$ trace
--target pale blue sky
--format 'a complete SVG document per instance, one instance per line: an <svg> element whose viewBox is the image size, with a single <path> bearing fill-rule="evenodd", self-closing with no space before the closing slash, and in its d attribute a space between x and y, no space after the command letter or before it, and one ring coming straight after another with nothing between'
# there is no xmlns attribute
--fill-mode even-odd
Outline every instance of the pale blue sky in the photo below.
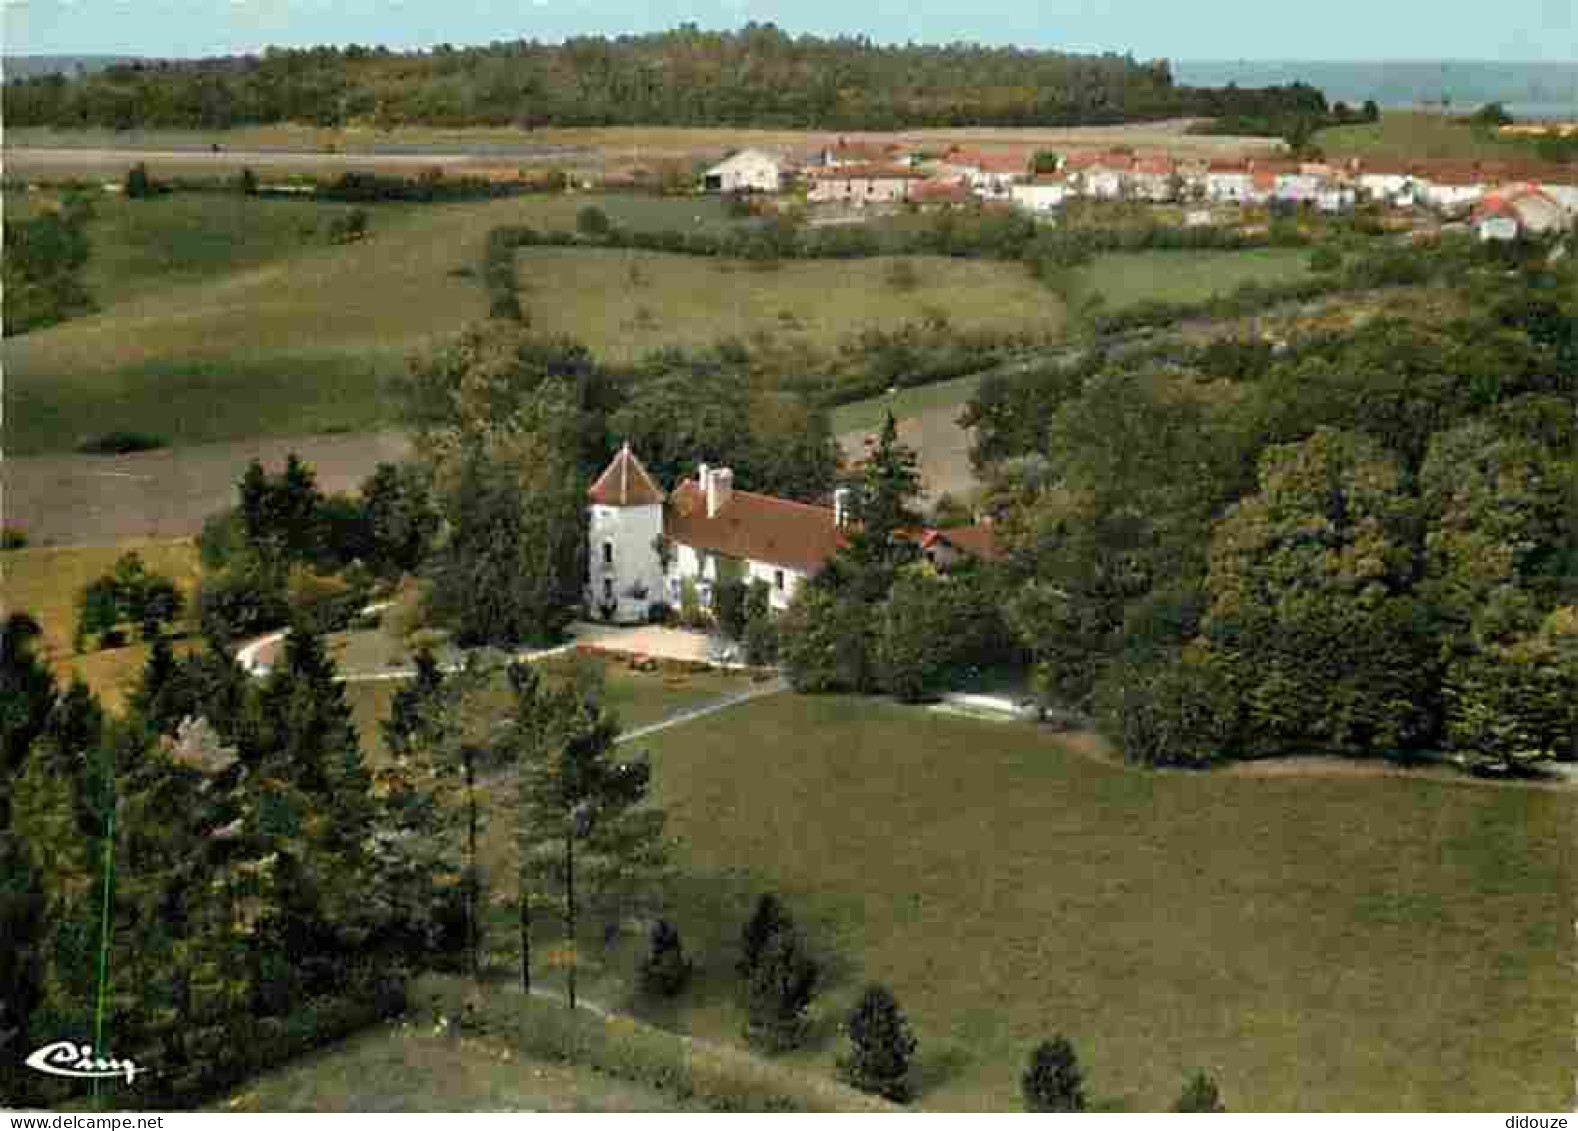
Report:
<svg viewBox="0 0 1578 1131"><path fill-rule="evenodd" d="M1374 0L990 0L796 0L792 3L753 0L517 0L2 0L6 53L45 54L97 53L184 56L251 51L269 44L359 43L407 47L521 38L556 40L568 34L661 30L687 20L709 27L734 27L748 20L773 21L792 33L862 33L880 41L974 41L1081 50L1131 51L1138 56L1180 59L1461 59L1570 61L1578 58L1578 3L1573 0L1502 0L1488 7L1460 0L1378 3Z"/></svg>

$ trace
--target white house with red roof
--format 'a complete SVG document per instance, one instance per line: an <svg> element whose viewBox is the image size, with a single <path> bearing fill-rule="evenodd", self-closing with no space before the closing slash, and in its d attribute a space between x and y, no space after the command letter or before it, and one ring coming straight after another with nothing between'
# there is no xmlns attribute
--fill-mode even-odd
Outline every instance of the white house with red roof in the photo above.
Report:
<svg viewBox="0 0 1578 1131"><path fill-rule="evenodd" d="M715 586L726 580L766 584L773 609L784 610L801 585L814 576L842 545L847 522L845 490L836 491L832 508L737 489L732 469L700 465L696 477L683 479L671 492L665 493L626 443L589 489L587 610L607 620L629 623L646 621L654 604L680 607L687 583L694 586L701 606L710 607ZM960 555L992 560L997 547L990 527L967 527L920 533L929 559L940 567L953 563Z"/></svg>
<svg viewBox="0 0 1578 1131"><path fill-rule="evenodd" d="M1569 229L1572 225L1572 217L1560 202L1539 187L1528 184L1516 184L1493 190L1481 200L1473 216L1481 240L1510 240L1524 234L1538 236Z"/></svg>
<svg viewBox="0 0 1578 1131"><path fill-rule="evenodd" d="M907 166L895 165L841 165L834 167L808 170L807 177L810 183L807 199L814 203L844 203L859 206L900 202L908 199L913 189L926 179L924 174Z"/></svg>

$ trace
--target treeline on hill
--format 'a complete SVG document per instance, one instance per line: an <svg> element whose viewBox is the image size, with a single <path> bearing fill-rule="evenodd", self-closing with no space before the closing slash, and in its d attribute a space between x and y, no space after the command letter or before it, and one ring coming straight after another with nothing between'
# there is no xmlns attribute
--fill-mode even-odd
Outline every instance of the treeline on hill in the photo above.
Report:
<svg viewBox="0 0 1578 1131"><path fill-rule="evenodd" d="M1223 88L1198 91L1203 110L1212 120L1194 127L1194 132L1213 135L1265 136L1282 137L1297 151L1305 148L1316 131L1329 127L1377 122L1381 116L1379 106L1372 99L1356 109L1341 101L1329 106L1323 93L1316 87L1296 82L1283 87L1241 88L1231 82Z"/></svg>
<svg viewBox="0 0 1578 1131"><path fill-rule="evenodd" d="M1314 750L1393 756L1443 749L1480 768L1505 770L1578 754L1578 316L1572 267L1549 268L1537 256L1509 273L1505 256L1468 245L1412 254L1450 264L1468 315L1376 319L1351 332L1313 334L1280 349L1251 340L1046 366L1013 380L987 380L964 417L979 432L974 458L991 483L1005 546L1002 616L1032 654L1048 701L1091 715L1132 760L1197 766L1217 759Z"/></svg>
<svg viewBox="0 0 1578 1131"><path fill-rule="evenodd" d="M1321 96L1311 88L1196 90L1175 85L1167 61L1137 62L1131 55L1091 55L955 44L882 46L864 37L792 37L771 24L751 24L738 31L706 31L688 23L670 32L614 38L574 37L561 44L515 41L458 49L443 43L428 52L397 53L381 47L269 49L261 56L119 65L71 81L59 75L17 79L4 87L4 110L8 126L215 129L278 121L320 125L580 127L642 125L863 129L969 125L1046 126L1101 124L1203 114L1273 115L1284 104L1289 113Z"/></svg>

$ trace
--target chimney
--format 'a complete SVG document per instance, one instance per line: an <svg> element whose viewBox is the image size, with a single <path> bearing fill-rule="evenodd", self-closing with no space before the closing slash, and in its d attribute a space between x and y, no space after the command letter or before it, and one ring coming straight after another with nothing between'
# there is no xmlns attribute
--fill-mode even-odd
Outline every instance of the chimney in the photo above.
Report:
<svg viewBox="0 0 1578 1131"><path fill-rule="evenodd" d="M833 493L835 527L841 528L847 525L849 520L849 510L850 488L843 487L835 489Z"/></svg>
<svg viewBox="0 0 1578 1131"><path fill-rule="evenodd" d="M704 481L707 504L707 518L715 518L727 503L732 493L732 470L727 468L710 469L710 474Z"/></svg>

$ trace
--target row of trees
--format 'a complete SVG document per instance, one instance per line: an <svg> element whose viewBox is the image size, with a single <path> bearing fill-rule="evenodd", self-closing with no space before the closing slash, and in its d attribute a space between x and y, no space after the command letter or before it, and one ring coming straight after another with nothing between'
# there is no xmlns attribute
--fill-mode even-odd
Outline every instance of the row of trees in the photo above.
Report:
<svg viewBox="0 0 1578 1131"><path fill-rule="evenodd" d="M1251 348L1167 351L1035 369L1016 381L984 385L966 417L979 429L978 461L993 483L1008 548L1002 614L1033 655L1048 699L1091 714L1134 759L1184 763L1310 747L1395 754L1445 748L1474 765L1504 769L1578 755L1578 620L1578 434L1578 316L1570 297L1570 270L1529 263L1512 274L1489 253L1460 263L1453 288L1470 317L1380 318L1353 332L1310 335L1279 352Z"/></svg>
<svg viewBox="0 0 1578 1131"><path fill-rule="evenodd" d="M891 129L918 126L1099 124L1190 115L1267 114L1325 102L1311 87L1199 90L1175 86L1167 61L956 44L883 46L862 37L791 36L771 24L750 24L738 31L707 31L687 23L672 31L642 36L574 37L558 45L520 40L462 49L441 45L428 52L396 52L380 47L269 49L261 56L118 65L72 81L58 75L15 80L4 88L6 119L17 126L216 129L289 120L331 127L355 123L390 129L402 125L560 127L623 125L716 125L840 129Z"/></svg>

